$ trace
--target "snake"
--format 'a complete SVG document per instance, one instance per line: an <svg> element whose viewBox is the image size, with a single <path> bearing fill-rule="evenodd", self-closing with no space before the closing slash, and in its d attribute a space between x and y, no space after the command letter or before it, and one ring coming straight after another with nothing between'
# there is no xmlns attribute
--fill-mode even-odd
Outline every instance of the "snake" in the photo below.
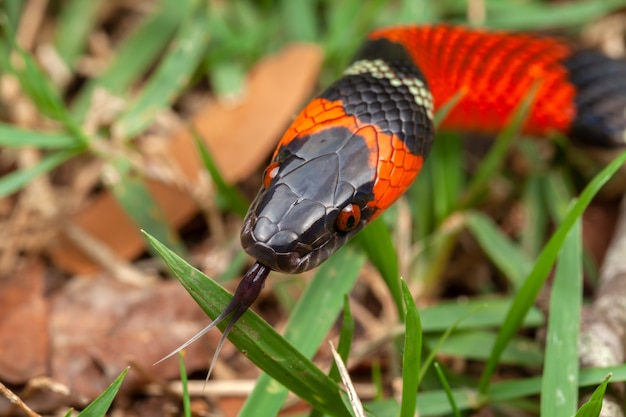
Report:
<svg viewBox="0 0 626 417"><path fill-rule="evenodd" d="M521 127L522 133L544 138L559 132L581 146L614 148L626 146L626 61L612 58L593 50L574 47L564 40L532 34L499 32L447 25L403 26L380 29L370 33L338 80L309 102L295 118L280 140L263 175L261 188L250 206L241 230L241 245L256 262L242 278L231 301L212 323L164 359L184 348L231 315L215 351L208 378L224 341L235 324L257 298L271 270L292 274L304 272L320 265L369 223L379 216L407 190L419 173L434 141L434 115L446 104L458 98L437 129L496 134L505 127L520 103L534 87L535 94L527 116Z"/></svg>

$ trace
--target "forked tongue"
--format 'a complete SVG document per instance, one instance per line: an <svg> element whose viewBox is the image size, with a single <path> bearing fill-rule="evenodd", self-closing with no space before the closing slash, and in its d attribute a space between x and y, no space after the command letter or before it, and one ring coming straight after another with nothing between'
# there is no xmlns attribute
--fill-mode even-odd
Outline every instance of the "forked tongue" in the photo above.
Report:
<svg viewBox="0 0 626 417"><path fill-rule="evenodd" d="M264 283L271 269L257 261L242 278L231 301L222 312L218 315L214 321L182 345L154 364L156 365L171 357L185 348L197 340L220 323L231 313L233 313L217 345L205 382L208 381L222 346L228 335L238 320L248 309L251 305L256 300L264 286Z"/></svg>

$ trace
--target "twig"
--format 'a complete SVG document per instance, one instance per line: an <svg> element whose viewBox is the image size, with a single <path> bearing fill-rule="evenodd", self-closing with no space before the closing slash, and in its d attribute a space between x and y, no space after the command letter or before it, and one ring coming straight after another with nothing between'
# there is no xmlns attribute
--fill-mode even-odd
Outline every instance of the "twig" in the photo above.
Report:
<svg viewBox="0 0 626 417"><path fill-rule="evenodd" d="M88 257L94 261L119 281L142 287L150 286L154 283L155 278L138 270L126 262L118 258L112 250L96 238L74 223L69 222L65 226L64 231L66 236L82 250Z"/></svg>
<svg viewBox="0 0 626 417"><path fill-rule="evenodd" d="M6 397L10 402L16 406L21 410L29 417L40 417L42 416L35 412L29 407L14 393L8 388L0 382L0 393Z"/></svg>
<svg viewBox="0 0 626 417"><path fill-rule="evenodd" d="M25 50L31 50L34 44L36 36L44 17L48 2L48 0L31 0L26 4L18 30L17 37L19 43Z"/></svg>

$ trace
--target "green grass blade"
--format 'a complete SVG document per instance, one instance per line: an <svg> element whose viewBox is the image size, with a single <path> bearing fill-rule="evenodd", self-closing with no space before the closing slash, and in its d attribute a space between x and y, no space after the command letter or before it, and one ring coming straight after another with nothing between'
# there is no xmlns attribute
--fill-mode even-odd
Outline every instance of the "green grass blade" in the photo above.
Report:
<svg viewBox="0 0 626 417"><path fill-rule="evenodd" d="M65 149L76 146L78 142L75 137L68 134L54 133L49 133L37 132L14 127L0 122L0 146L7 147L16 148L28 146L49 150L58 149Z"/></svg>
<svg viewBox="0 0 626 417"><path fill-rule="evenodd" d="M3 7L3 11L6 15L9 28L14 28L18 27L22 12L23 8L26 3L21 1L4 1L2 5ZM15 31L11 30L10 36L14 35Z"/></svg>
<svg viewBox="0 0 626 417"><path fill-rule="evenodd" d="M600 386L598 386L588 401L582 405L574 417L599 417L602 409L602 402L609 380L612 376L610 373L605 379Z"/></svg>
<svg viewBox="0 0 626 417"><path fill-rule="evenodd" d="M423 361L418 378L419 381L421 382L425 375L431 363L433 363L437 354L439 353L441 348L451 335L456 331L460 324L464 321L467 316L460 316L454 324L445 330L445 331L434 344L428 342L428 346L433 345L426 359ZM483 306L478 307L475 311L485 308L484 304ZM469 315L473 314L473 312L470 312Z"/></svg>
<svg viewBox="0 0 626 417"><path fill-rule="evenodd" d="M168 246L174 249L177 254L185 256L186 252L185 246L180 240L176 231L170 227L164 214L148 190L142 178L137 175L130 165L128 159L116 158L110 167L113 173L107 177L116 179L109 182L109 188L126 213L138 227L153 235Z"/></svg>
<svg viewBox="0 0 626 417"><path fill-rule="evenodd" d="M436 113L434 119L433 123L436 129L438 128L448 115L456 106L461 100L466 93L464 90L460 90L453 95L452 98L442 105Z"/></svg>
<svg viewBox="0 0 626 417"><path fill-rule="evenodd" d="M128 88L147 71L162 52L188 12L188 7L182 7L185 3L178 0L159 0L160 7L123 42L116 51L116 58L106 70L97 77L88 81L86 85L78 94L72 106L72 111L78 121L82 122L90 105L93 92L98 87L106 89L112 95L123 95Z"/></svg>
<svg viewBox="0 0 626 417"><path fill-rule="evenodd" d="M63 124L64 127L74 136L76 141L84 146L88 145L89 139L75 121L73 116L66 107L62 99L60 94L50 80L39 67L32 56L17 45L14 38L9 37L14 55L13 59L8 60L9 64L9 71L13 73L19 81L21 88L32 101L40 112L44 115Z"/></svg>
<svg viewBox="0 0 626 417"><path fill-rule="evenodd" d="M543 198L547 206L547 210L552 221L558 223L562 221L570 207L570 203L574 196L573 185L562 175L556 174L552 174L547 176L541 185L542 185Z"/></svg>
<svg viewBox="0 0 626 417"><path fill-rule="evenodd" d="M600 1L556 4L546 7L545 3L535 2L521 3L515 7L503 7L499 10L487 13L488 19L484 25L496 29L521 30L562 27L581 25L603 16L624 6L623 0L604 0Z"/></svg>
<svg viewBox="0 0 626 417"><path fill-rule="evenodd" d="M497 403L507 404L514 400L541 394L542 377L532 377L527 379L500 382L494 383L488 397L489 404ZM447 398L446 392L442 390L433 390L431 391L421 392L418 398L418 409L420 417L440 416L453 412ZM579 388L601 384L605 380L607 373L612 373L612 382L620 382L626 380L626 364L609 368L584 369L580 370ZM467 410L479 408L484 402L476 390L469 388L456 388L451 391L459 410Z"/></svg>
<svg viewBox="0 0 626 417"><path fill-rule="evenodd" d="M78 415L78 417L104 417L115 397L127 373L129 368L126 368L113 382L107 389L82 411Z"/></svg>
<svg viewBox="0 0 626 417"><path fill-rule="evenodd" d="M344 364L347 363L350 351L355 327L355 323L350 308L348 294L344 298L344 306L343 311L344 311L337 350L338 353ZM341 380L339 369L336 361L333 361L329 373L330 378L337 382ZM309 415L309 417L322 417L323 413L319 410L313 409Z"/></svg>
<svg viewBox="0 0 626 417"><path fill-rule="evenodd" d="M443 335L439 340L434 337L428 337L429 343L442 343L432 349L445 356L464 358L469 360L484 361L489 358L490 351L496 340L497 334L488 330L480 330L476 330L457 332L449 336L442 341ZM544 359L542 348L535 341L520 337L513 338L503 352L500 359L500 364L516 365L541 369Z"/></svg>
<svg viewBox="0 0 626 417"><path fill-rule="evenodd" d="M322 34L323 38L323 46L326 53L326 62L329 74L335 77L344 69L355 50L364 38L367 31L371 26L372 19L379 14L386 0L376 0L365 2L358 0L348 0L341 2L328 2L325 20L327 26Z"/></svg>
<svg viewBox="0 0 626 417"><path fill-rule="evenodd" d="M181 27L166 56L154 74L146 84L144 89L140 95L119 118L114 127L116 135L123 138L129 138L139 133L149 126L157 115L171 104L175 97L180 94L198 66L208 45L209 33L206 28L208 18L206 3L198 1L196 7L188 11L188 18Z"/></svg>
<svg viewBox="0 0 626 417"><path fill-rule="evenodd" d="M302 0L298 1L284 0L281 3L282 14L284 21L287 38L292 41L305 42L315 42L318 38L317 33L318 23L316 18L317 16L316 10L317 6L315 0Z"/></svg>
<svg viewBox="0 0 626 417"><path fill-rule="evenodd" d="M397 254L394 247L390 232L380 217L370 224L354 238L355 240L363 249L371 263L375 266L383 278L395 302L398 314L401 320L404 321L404 314L403 299L400 281Z"/></svg>
<svg viewBox="0 0 626 417"><path fill-rule="evenodd" d="M290 316L284 332L284 338L292 344L303 355L308 358L312 357L335 321L337 316L343 305L343 298L351 289L355 282L364 262L364 257L349 246L343 248L320 267L304 292ZM262 375L257 382L254 390L244 405L240 415L253 415L257 417L267 417L276 415L287 397L286 389L278 386L269 376L273 376L267 370L263 369L268 375ZM316 409L325 410L313 403ZM293 389L284 384L286 388Z"/></svg>
<svg viewBox="0 0 626 417"><path fill-rule="evenodd" d="M429 154L418 177L406 193L410 204L414 227L413 228L413 235L416 240L423 241L433 234L436 224L435 220L434 205L427 202L434 201L435 195L433 175L435 161L434 157L438 151L439 145L443 135L437 134L435 138L435 142Z"/></svg>
<svg viewBox="0 0 626 417"><path fill-rule="evenodd" d="M502 323L502 319L510 309L513 302L512 298L504 298L484 297L461 302L454 301L450 302L442 302L438 304L424 308L420 312L422 326L424 333L444 332L455 325L457 329L462 330L491 327L499 327ZM535 327L543 325L544 321L543 316L537 309L532 308L527 314L522 325L526 327ZM459 317L463 317L463 321L459 322Z"/></svg>
<svg viewBox="0 0 626 417"><path fill-rule="evenodd" d="M177 356L179 360L179 368L182 390L183 414L184 417L191 417L190 397L188 389L188 378L184 362L184 352L179 352Z"/></svg>
<svg viewBox="0 0 626 417"><path fill-rule="evenodd" d="M61 58L69 68L74 68L78 58L83 51L88 39L90 33L93 29L96 18L101 5L103 1L97 0L88 1L82 0L72 0L64 3L63 7L60 8L60 14L56 26L56 30L54 42L57 52Z"/></svg>
<svg viewBox="0 0 626 417"><path fill-rule="evenodd" d="M585 188L575 203L571 207L562 223L555 232L544 249L539 256L533 269L515 297L512 305L501 327L491 355L484 369L480 382L479 388L482 395L487 394L490 385L491 377L495 371L501 354L506 346L520 326L524 318L534 302L550 271L567 235L577 220L591 201L593 197L626 161L626 152L623 152L601 171Z"/></svg>
<svg viewBox="0 0 626 417"><path fill-rule="evenodd" d="M337 384L320 370L297 349L257 315L249 309L239 320L229 335L229 340L255 364L279 383L288 388L302 399L327 413L343 417L349 417L350 413L343 407L338 406L342 401ZM146 238L159 254L173 274L208 315L213 319L224 309L232 297L227 291L205 275L188 264L156 239L144 232ZM266 393L282 388L274 381L270 387L265 387ZM363 258L347 250L348 257L352 254L352 261L363 262ZM314 306L319 316L326 312L318 306ZM311 323L302 333L316 329ZM343 294L341 294L336 312L341 308ZM252 415L261 416L262 409L254 411ZM227 323L222 323L218 327L222 330ZM317 347L307 346L313 352ZM332 287L325 282L327 289Z"/></svg>
<svg viewBox="0 0 626 417"><path fill-rule="evenodd" d="M436 224L441 224L454 210L460 200L462 190L465 184L464 159L464 151L461 139L459 135L455 133L440 133L438 136L438 142L436 151L430 157L434 159L431 164L433 188L438 191L434 193L432 202L434 211Z"/></svg>
<svg viewBox="0 0 626 417"><path fill-rule="evenodd" d="M445 375L445 374L438 363L434 363L434 367L435 369L444 391L446 393L447 399L450 405L452 413L454 417L461 417L461 415L451 390L451 388Z"/></svg>
<svg viewBox="0 0 626 417"><path fill-rule="evenodd" d="M516 289L520 287L527 276L532 269L533 264L513 242L505 236L489 217L478 212L473 211L469 211L465 213L466 225L483 250L495 264L513 284Z"/></svg>
<svg viewBox="0 0 626 417"><path fill-rule="evenodd" d="M578 340L580 324L580 314L582 306L582 250L581 223L580 218L572 228L565 241L557 266L550 299L550 312L548 324L544 371L543 371L541 403L541 416L570 417L576 412L578 401Z"/></svg>
<svg viewBox="0 0 626 417"><path fill-rule="evenodd" d="M473 206L478 197L483 193L489 181L502 166L510 145L524 123L541 84L535 83L516 108L510 120L498 136L490 150L481 163L467 188L466 195L461 206L464 207L469 207Z"/></svg>
<svg viewBox="0 0 626 417"><path fill-rule="evenodd" d="M194 130L193 134L197 148L204 166L216 187L219 194L225 201L228 209L234 212L243 218L247 212L249 204L237 188L226 183L218 169L212 156L203 140L199 137L198 132Z"/></svg>
<svg viewBox="0 0 626 417"><path fill-rule="evenodd" d="M355 327L355 322L350 309L349 298L346 294L344 297L344 302L342 322L337 350L344 363L347 363L353 338ZM336 363L334 362L328 375L335 381L339 381L340 377Z"/></svg>
<svg viewBox="0 0 626 417"><path fill-rule="evenodd" d="M418 310L406 282L401 280L404 302L406 307L405 322L405 333L404 348L402 362L402 393L400 415L402 417L412 417L415 415L417 392L419 383L420 367L422 344L422 329Z"/></svg>
<svg viewBox="0 0 626 417"><path fill-rule="evenodd" d="M18 170L5 175L0 178L0 198L5 197L17 191L23 187L33 179L54 169L66 161L79 154L81 150L67 149L50 154L41 159L37 164L27 169Z"/></svg>
<svg viewBox="0 0 626 417"><path fill-rule="evenodd" d="M542 184L545 180L545 175L541 174L531 174L524 187L522 200L526 217L525 224L529 227L524 227L521 231L520 244L523 249L524 254L535 258L542 248L548 228L548 219L542 197Z"/></svg>

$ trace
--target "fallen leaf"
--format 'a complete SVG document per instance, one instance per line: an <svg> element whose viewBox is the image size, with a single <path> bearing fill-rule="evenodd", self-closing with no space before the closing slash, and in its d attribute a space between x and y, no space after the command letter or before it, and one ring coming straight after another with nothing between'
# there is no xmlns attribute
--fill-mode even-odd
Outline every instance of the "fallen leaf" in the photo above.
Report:
<svg viewBox="0 0 626 417"><path fill-rule="evenodd" d="M225 107L214 102L208 105L193 118L193 125L204 139L225 179L231 183L247 178L268 155L293 116L309 95L315 82L323 56L319 47L306 43L285 47L280 53L264 58L250 73L246 97L237 107ZM75 215L73 221L85 231L108 247L121 259L132 259L144 251L145 243L139 234L137 226L132 223L112 196L105 192L99 195L83 210ZM172 227L178 228L193 217L198 209L188 196L172 187L151 182L147 185ZM89 274L101 269L78 247L62 234L50 251L51 258L59 267L77 274ZM186 128L175 136L170 145L170 154L187 177L193 181L197 178L202 169L191 134Z"/></svg>
<svg viewBox="0 0 626 417"><path fill-rule="evenodd" d="M208 323L206 316L179 283L175 281L163 281L151 288L140 288L103 277L96 279L74 279L53 298L51 306L50 335L53 352L51 359L51 375L53 379L67 385L74 392L92 399L99 395L126 366L131 359L155 378L163 380L179 377L178 359L172 358L156 366L152 365L194 335ZM206 369L219 335L217 330L185 349L185 362L189 372ZM126 390L145 385L145 379L137 372L130 372L123 383Z"/></svg>
<svg viewBox="0 0 626 417"><path fill-rule="evenodd" d="M14 384L22 384L35 377L46 374L49 355L48 310L48 304L44 296L45 269L41 261L32 261L22 270L0 279L0 304L1 308L0 321L0 380Z"/></svg>

